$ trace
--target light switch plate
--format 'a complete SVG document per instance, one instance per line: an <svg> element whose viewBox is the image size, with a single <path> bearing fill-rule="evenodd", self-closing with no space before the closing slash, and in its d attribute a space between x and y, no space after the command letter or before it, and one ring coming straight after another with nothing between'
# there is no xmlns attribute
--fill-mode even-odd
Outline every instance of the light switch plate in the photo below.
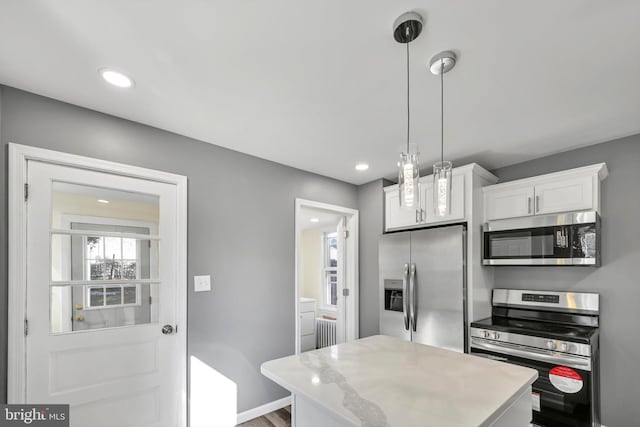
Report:
<svg viewBox="0 0 640 427"><path fill-rule="evenodd" d="M211 291L211 280L210 275L202 275L200 276L194 276L194 292L198 292Z"/></svg>

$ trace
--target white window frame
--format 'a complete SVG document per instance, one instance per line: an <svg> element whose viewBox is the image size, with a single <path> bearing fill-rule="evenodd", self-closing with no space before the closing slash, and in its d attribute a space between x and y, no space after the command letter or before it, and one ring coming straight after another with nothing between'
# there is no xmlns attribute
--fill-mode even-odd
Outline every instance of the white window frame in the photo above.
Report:
<svg viewBox="0 0 640 427"><path fill-rule="evenodd" d="M321 286L320 295L321 295L320 302L320 309L324 311L330 311L334 312L338 310L337 304L335 305L331 304L327 304L327 292L330 292L330 285L329 276L332 272L337 278L338 267L330 267L328 264L330 257L329 245L327 244L327 240L330 234L336 234L336 240L337 238L337 230L327 230L322 232L322 239L321 243L322 253L322 264L320 286Z"/></svg>
<svg viewBox="0 0 640 427"><path fill-rule="evenodd" d="M142 306L141 295L141 285L130 279L132 283L110 284L102 284L97 279L95 285L84 285L83 300L83 310L98 310L137 306ZM130 304L94 306L90 306L90 287L101 287L132 286L136 285L136 304ZM66 229L71 229L71 223L81 223L99 225L109 225L148 228L150 236L157 234L157 224L145 221L80 215L64 214L60 217L61 228ZM63 254L69 254L69 256L62 255L61 263L61 271L70 271L71 265L67 262L70 258L70 248L65 242L62 249ZM150 253L150 272L157 271L157 247L151 244ZM140 269L141 249L138 245L136 257L136 278L140 279ZM82 255L83 269L86 268L85 262L87 261L86 250L86 236L83 236L83 242ZM152 300L155 300L157 291L152 285L150 295ZM86 230L88 234L94 234L100 237L100 231Z"/></svg>
<svg viewBox="0 0 640 427"><path fill-rule="evenodd" d="M94 285L84 285L85 287L84 298L85 296L84 310L96 310L118 308L136 306L142 306L140 284L133 283L131 284L99 284L99 282ZM121 301L124 301L124 288L135 288L136 292L136 301L133 303L125 303L121 302L120 304L106 305L106 296L103 297L104 301L103 305L92 306L90 302L90 297L91 289L102 288L106 294L106 287L111 288L119 287L121 290Z"/></svg>

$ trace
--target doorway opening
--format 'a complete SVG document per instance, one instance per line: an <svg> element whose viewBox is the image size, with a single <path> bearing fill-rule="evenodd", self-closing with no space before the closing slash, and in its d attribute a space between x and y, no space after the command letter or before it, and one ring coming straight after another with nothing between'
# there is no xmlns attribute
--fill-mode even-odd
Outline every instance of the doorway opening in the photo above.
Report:
<svg viewBox="0 0 640 427"><path fill-rule="evenodd" d="M301 199L296 199L295 219L296 247L295 253L296 259L295 315L296 323L296 353L308 351L353 340L358 339L358 210Z"/></svg>

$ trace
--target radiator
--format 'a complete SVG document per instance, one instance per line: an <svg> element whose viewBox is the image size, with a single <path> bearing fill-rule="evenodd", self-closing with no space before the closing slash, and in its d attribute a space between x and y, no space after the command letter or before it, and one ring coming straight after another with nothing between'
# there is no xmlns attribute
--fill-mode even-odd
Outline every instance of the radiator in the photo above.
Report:
<svg viewBox="0 0 640 427"><path fill-rule="evenodd" d="M321 318L316 318L316 347L321 348L337 344L336 343L336 320L333 320Z"/></svg>

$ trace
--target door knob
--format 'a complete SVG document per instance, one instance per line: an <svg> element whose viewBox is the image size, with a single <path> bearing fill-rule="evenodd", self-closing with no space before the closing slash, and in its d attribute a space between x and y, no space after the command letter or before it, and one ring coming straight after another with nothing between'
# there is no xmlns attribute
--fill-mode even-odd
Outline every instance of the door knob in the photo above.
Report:
<svg viewBox="0 0 640 427"><path fill-rule="evenodd" d="M174 329L172 325L167 325L169 324L165 325L164 325L162 329L162 333L165 335L169 335L173 333Z"/></svg>

